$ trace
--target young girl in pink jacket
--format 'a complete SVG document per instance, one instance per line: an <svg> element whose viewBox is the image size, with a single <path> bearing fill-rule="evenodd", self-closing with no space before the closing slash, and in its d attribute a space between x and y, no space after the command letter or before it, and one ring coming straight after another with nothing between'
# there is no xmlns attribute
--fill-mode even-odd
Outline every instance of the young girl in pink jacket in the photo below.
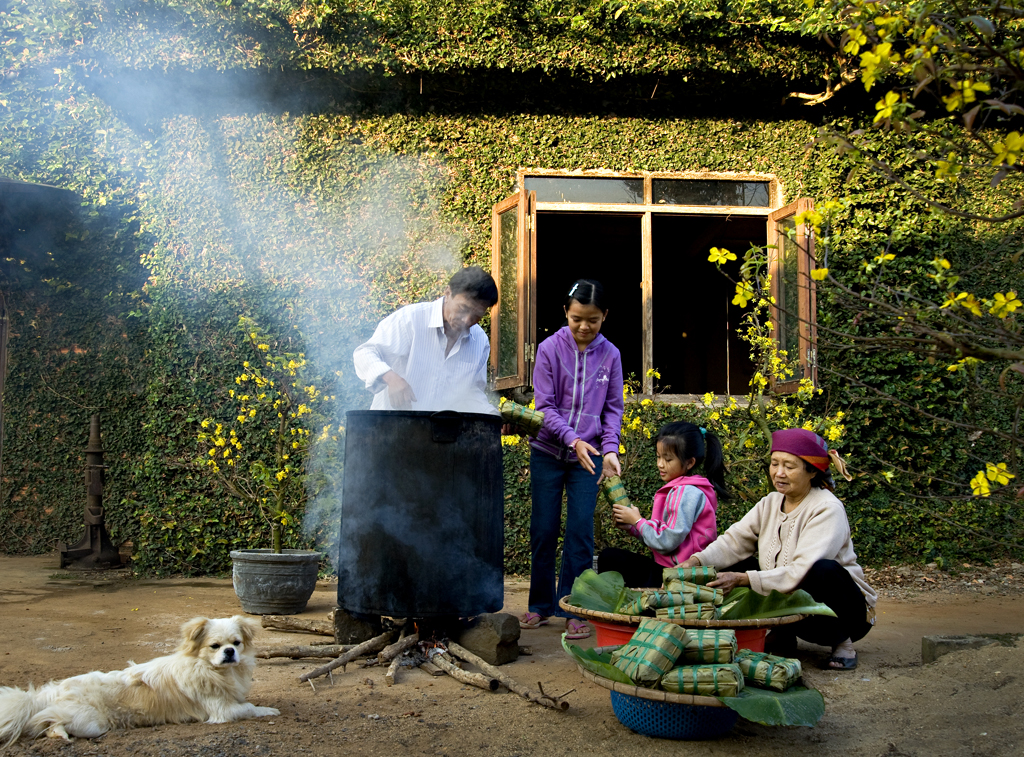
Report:
<svg viewBox="0 0 1024 757"><path fill-rule="evenodd" d="M721 442L712 432L687 422L674 422L663 426L656 437L657 463L660 478L665 482L655 495L650 519L642 517L638 508L613 505L614 519L617 526L642 540L653 551L653 558L615 547L603 550L598 557L599 572L612 571L620 572L629 587L658 587L662 585L662 569L679 564L714 541L717 535L716 513L719 497L728 498L724 483L724 462ZM700 469L704 475L695 474Z"/></svg>

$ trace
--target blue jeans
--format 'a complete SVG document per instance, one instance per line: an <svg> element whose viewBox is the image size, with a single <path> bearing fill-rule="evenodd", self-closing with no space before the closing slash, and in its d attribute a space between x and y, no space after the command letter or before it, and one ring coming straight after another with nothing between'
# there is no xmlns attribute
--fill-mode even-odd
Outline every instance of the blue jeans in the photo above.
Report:
<svg viewBox="0 0 1024 757"><path fill-rule="evenodd" d="M597 471L590 475L577 461L567 462L533 448L530 460L532 506L531 515L531 578L528 608L541 616L574 617L558 608L558 599L571 593L573 581L585 570L592 567L594 542L593 523L602 457L593 457ZM557 544L560 531L563 488L566 494L566 521L560 570L556 587L555 572Z"/></svg>

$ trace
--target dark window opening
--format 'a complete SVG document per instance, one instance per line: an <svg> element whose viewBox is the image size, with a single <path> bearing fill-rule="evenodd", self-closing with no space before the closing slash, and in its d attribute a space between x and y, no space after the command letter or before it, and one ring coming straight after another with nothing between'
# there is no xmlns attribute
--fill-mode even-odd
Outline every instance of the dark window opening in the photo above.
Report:
<svg viewBox="0 0 1024 757"><path fill-rule="evenodd" d="M743 254L753 244L764 245L766 236L765 223L762 218L711 216L676 216L654 215L652 219L653 339L653 366L662 375L658 383L663 391L673 394L743 394L747 390L753 371L749 345L738 337L744 310L731 303L736 287L708 259L710 247L727 248L739 258L722 267L737 281Z"/></svg>
<svg viewBox="0 0 1024 757"><path fill-rule="evenodd" d="M552 213L538 212L537 220L536 283L538 344L565 325L564 304L568 290L577 278L597 279L605 288L609 315L600 332L620 350L624 376L634 375L639 378L643 375L643 312L641 290L642 268L641 217L587 213Z"/></svg>

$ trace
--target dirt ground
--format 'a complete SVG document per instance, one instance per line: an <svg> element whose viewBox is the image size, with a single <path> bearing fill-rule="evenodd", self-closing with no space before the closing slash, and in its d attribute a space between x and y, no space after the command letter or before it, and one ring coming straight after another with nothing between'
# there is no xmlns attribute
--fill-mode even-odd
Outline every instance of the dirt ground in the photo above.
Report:
<svg viewBox="0 0 1024 757"><path fill-rule="evenodd" d="M282 710L279 717L223 725L185 724L112 733L94 741L23 740L9 750L10 755L144 755L152 757L262 755L456 755L486 752L503 755L677 755L684 748L687 755L848 755L852 756L1017 755L1024 753L1024 642L951 654L927 666L920 664L922 635L975 633L1014 634L1024 632L1024 567L1006 568L949 579L935 570L897 569L876 574L882 589L877 625L859 645L861 664L855 672L825 672L814 667L825 650L802 647L806 682L824 693L827 714L816 728L767 728L741 720L729 734L715 741L679 743L636 735L615 720L607 691L583 679L558 645L561 628L557 623L524 633L521 642L535 652L503 668L518 681L559 694L574 688L566 713L539 707L508 693L489 693L414 669L403 669L395 687L384 686L384 669L353 666L312 688L297 677L320 663L310 661L260 660L250 701ZM176 645L178 625L194 616L220 617L241 612L229 579L132 580L114 575L72 576L57 570L57 555L23 558L0 557L0 625L6 638L0 656L0 685L23 686L97 669L109 670L166 653ZM336 604L336 585L321 583L301 618L325 618ZM505 610L517 614L525 610L528 584L508 581ZM264 630L259 642L264 646L304 643L313 637Z"/></svg>

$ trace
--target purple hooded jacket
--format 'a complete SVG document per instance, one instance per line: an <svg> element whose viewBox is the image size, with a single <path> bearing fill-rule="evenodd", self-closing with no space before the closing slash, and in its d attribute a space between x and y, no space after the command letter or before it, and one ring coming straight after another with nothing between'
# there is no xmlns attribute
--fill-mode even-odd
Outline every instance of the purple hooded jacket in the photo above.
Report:
<svg viewBox="0 0 1024 757"><path fill-rule="evenodd" d="M545 413L543 427L530 446L566 461L577 459L570 445L578 438L592 445L603 454L619 452L619 439L624 405L622 368L619 350L601 334L581 353L570 331L567 325L539 344L533 376L536 409Z"/></svg>

